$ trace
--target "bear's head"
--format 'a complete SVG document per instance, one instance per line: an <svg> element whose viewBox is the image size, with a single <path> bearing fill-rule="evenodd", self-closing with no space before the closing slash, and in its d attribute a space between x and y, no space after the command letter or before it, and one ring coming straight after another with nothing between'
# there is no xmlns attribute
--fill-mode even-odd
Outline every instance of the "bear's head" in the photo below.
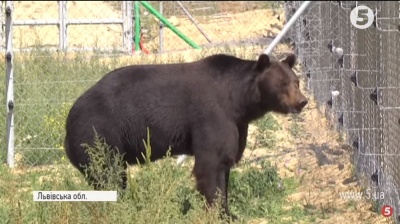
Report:
<svg viewBox="0 0 400 224"><path fill-rule="evenodd" d="M261 54L255 64L255 68L258 74L257 77L257 81L260 97L260 106L266 110L283 114L294 113L300 113L308 102L307 98L303 94L300 89L299 80L297 76L292 69L296 62L296 57L294 54L290 54L284 59L280 61L274 61L270 60L269 56L265 54Z"/></svg>

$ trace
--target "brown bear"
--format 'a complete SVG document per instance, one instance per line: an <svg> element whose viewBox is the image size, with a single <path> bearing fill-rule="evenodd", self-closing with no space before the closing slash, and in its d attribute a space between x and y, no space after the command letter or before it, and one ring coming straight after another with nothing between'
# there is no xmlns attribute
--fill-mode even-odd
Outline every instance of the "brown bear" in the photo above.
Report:
<svg viewBox="0 0 400 224"><path fill-rule="evenodd" d="M260 118L268 112L274 112L283 114L300 113L308 101L299 88L299 80L292 69L296 61L295 54L290 54L282 61L270 60L269 55L261 54L257 60L245 60L230 55L216 54L194 62L156 65L136 65L119 68L107 74L75 101L69 113L66 122L65 148L67 156L73 165L83 173L90 160L82 144L93 144L95 131L108 145L116 148L126 163L131 165L144 162L142 154L146 154L143 142L147 136L148 127L150 131L151 161L163 158L169 149L172 156L181 155L195 156L193 172L199 192L204 195L209 205L213 204L218 189L222 192L224 212L229 215L227 200L228 182L231 168L240 160L245 149L249 123ZM122 188L126 189L127 181L126 172L121 175ZM97 189L96 181L89 176L88 181Z"/></svg>

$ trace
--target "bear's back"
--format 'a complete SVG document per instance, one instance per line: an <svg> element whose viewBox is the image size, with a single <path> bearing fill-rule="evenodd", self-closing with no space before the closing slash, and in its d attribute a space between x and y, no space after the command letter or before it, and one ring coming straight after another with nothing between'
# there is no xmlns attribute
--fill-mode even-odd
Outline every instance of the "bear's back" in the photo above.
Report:
<svg viewBox="0 0 400 224"><path fill-rule="evenodd" d="M195 123L202 119L213 114L218 110L223 113L232 113L229 108L231 107L230 91L238 91L231 84L227 84L224 80L233 79L235 68L249 62L231 56L221 55L215 55L199 61L188 63L184 63L153 65L133 65L120 68L108 73L78 99L72 111L76 117L81 117L85 120L84 116L79 114L83 109L94 116L99 113L103 113L116 122L136 124L149 122L153 123L164 122L166 126L179 122L189 121Z"/></svg>

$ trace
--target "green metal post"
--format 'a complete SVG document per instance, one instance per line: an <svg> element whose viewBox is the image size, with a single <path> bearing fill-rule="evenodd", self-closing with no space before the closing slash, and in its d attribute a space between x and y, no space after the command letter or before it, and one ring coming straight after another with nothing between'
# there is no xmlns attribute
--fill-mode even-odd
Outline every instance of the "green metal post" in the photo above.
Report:
<svg viewBox="0 0 400 224"><path fill-rule="evenodd" d="M135 50L136 52L140 51L140 42L141 36L140 19L140 6L139 1L134 1L135 19Z"/></svg>
<svg viewBox="0 0 400 224"><path fill-rule="evenodd" d="M196 49L201 49L199 46L182 33L166 19L146 1L140 1L141 4L151 13L155 16L168 27L172 31L176 34L183 40L191 46Z"/></svg>

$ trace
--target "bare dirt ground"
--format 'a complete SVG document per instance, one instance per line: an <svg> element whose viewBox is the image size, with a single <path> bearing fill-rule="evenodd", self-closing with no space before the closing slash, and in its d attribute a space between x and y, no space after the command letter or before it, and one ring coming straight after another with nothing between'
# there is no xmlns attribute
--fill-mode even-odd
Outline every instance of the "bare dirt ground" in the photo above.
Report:
<svg viewBox="0 0 400 224"><path fill-rule="evenodd" d="M233 14L226 13L218 16L211 16L195 17L200 23L201 29L205 32L207 36L213 43L217 43L264 37L271 37L276 35L281 29L284 16L282 11L263 9ZM210 44L207 40L191 21L187 18L183 17L179 18L173 17L169 19L182 33L188 36L191 40L200 45L206 44ZM176 36L177 35L168 29L164 29L163 37L165 42L163 47L165 51L188 49L188 44L184 41ZM154 27L155 21L152 26L151 38L145 42L145 47L151 50L157 50L159 47L159 35L158 30Z"/></svg>
<svg viewBox="0 0 400 224"><path fill-rule="evenodd" d="M364 201L357 201L352 208L349 202L339 198L339 191L359 191L359 187L352 183L346 184L345 181L353 176L350 160L350 151L342 147L337 141L337 134L330 130L326 120L317 110L311 101L302 117L304 121L297 121L301 131L300 137L295 138L290 134L294 122L290 117L276 115L277 120L283 128L275 133L279 143L275 149L260 148L252 151L248 150L244 153L247 159L254 159L267 158L277 165L281 176L296 176L302 180L299 191L289 197L295 204L299 204L310 211L323 209L326 213L326 218L317 223L390 223L381 216L371 211L372 206ZM202 21L201 26L213 41L225 41L256 37L261 35L272 36L277 33L281 28L283 15L282 12L277 13L270 10L258 10L250 12L235 14L226 14L220 17L196 18L198 21ZM118 25L84 26L69 26L68 41L70 47L87 46L113 47L122 45L122 27ZM14 28L14 46L31 47L39 44L43 46L58 46L59 39L57 26L19 26ZM14 5L15 9L14 19L40 19L49 20L58 18L58 3L53 1L41 2L29 2L15 1ZM116 12L107 4L100 1L95 3L70 1L68 18L81 19L102 18L121 18L120 14ZM200 44L208 42L187 18L170 18L172 23L195 42ZM171 50L178 49L188 45L169 30L165 28L164 37L164 50ZM145 44L146 48L153 50L158 50L158 33L149 38ZM255 220L250 223L268 223L264 220ZM256 129L252 126L252 131L256 134ZM190 52L186 56L190 59ZM21 172L15 169L16 173Z"/></svg>
<svg viewBox="0 0 400 224"><path fill-rule="evenodd" d="M302 207L311 213L322 212L326 213L324 219L319 219L316 223L332 224L337 223L392 223L380 215L374 212L371 204L364 200L353 202L339 198L339 192L345 192L349 191L360 192L361 188L354 182L347 182L353 177L352 166L350 162L351 150L338 142L338 135L329 129L329 124L322 114L315 107L315 103L311 102L301 116L304 121L295 121L300 127L301 134L294 138L290 133L293 128L294 121L290 117L275 115L276 119L283 128L275 133L278 140L278 144L275 149L257 149L253 151L248 150L244 155L248 158L266 158L275 163L279 170L281 177L290 176L294 176L301 179L301 185L297 192L289 196L290 201ZM253 223L268 223L261 220Z"/></svg>
<svg viewBox="0 0 400 224"><path fill-rule="evenodd" d="M97 47L111 48L115 47L122 46L122 26L117 24L109 24L105 25L68 25L68 47L86 47L90 48ZM59 35L58 26L54 25L48 25L44 26L14 26L14 46L24 48L37 46L58 47L59 43ZM14 1L14 8L15 10L13 20L42 20L49 21L58 19L58 1ZM85 1L72 1L67 3L68 19L122 19L122 14L116 11L108 4L102 1L93 2Z"/></svg>
<svg viewBox="0 0 400 224"><path fill-rule="evenodd" d="M289 200L293 202L293 205L300 205L311 214L315 214L318 211L324 213L324 218L317 221L316 223L332 224L339 223L369 223L373 224L378 223L394 223L394 222L375 212L372 204L366 200L355 201L347 200L340 198L339 192L360 192L364 190L353 180L354 175L353 166L351 162L352 151L351 147L340 142L338 133L332 130L332 126L321 111L325 108L318 109L316 104L311 95L306 94L309 99L309 103L302 114L295 120L290 116L286 116L275 114L274 115L282 129L274 133L277 138L277 146L273 149L263 148L259 148L252 151L247 150L244 155L247 160L266 158L278 167L278 171L281 177L297 177L302 181L297 192L289 196ZM249 140L252 141L257 133L257 127L252 127L250 132ZM301 84L304 93L306 93L304 81ZM260 220L251 223L268 223ZM297 133L291 134L297 129Z"/></svg>

